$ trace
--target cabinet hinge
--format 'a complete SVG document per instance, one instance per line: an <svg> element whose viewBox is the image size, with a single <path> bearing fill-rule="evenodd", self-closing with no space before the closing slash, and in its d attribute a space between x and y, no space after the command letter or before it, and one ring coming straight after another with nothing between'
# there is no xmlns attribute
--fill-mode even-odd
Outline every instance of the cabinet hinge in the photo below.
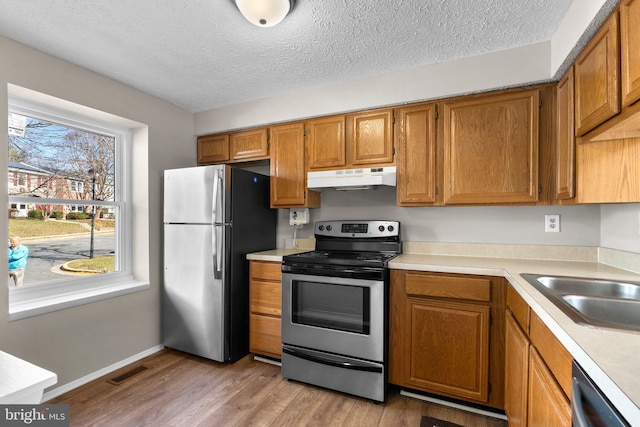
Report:
<svg viewBox="0 0 640 427"><path fill-rule="evenodd" d="M392 147L392 156L396 154L396 150L395 147Z"/></svg>
<svg viewBox="0 0 640 427"><path fill-rule="evenodd" d="M396 120L395 113L396 112L392 113L392 124L395 124Z"/></svg>
<svg viewBox="0 0 640 427"><path fill-rule="evenodd" d="M490 381L488 384L488 395L490 396L492 391L492 387Z"/></svg>
<svg viewBox="0 0 640 427"><path fill-rule="evenodd" d="M542 185L540 184L538 184L538 193L541 194L542 192Z"/></svg>
<svg viewBox="0 0 640 427"><path fill-rule="evenodd" d="M542 106L542 99L539 99L539 108L543 107Z"/></svg>
<svg viewBox="0 0 640 427"><path fill-rule="evenodd" d="M436 120L437 120L439 116L438 117L438 112L436 108L434 115Z"/></svg>
<svg viewBox="0 0 640 427"><path fill-rule="evenodd" d="M269 151L270 145L269 141L267 141L266 148L267 151Z"/></svg>
<svg viewBox="0 0 640 427"><path fill-rule="evenodd" d="M491 313L489 315L489 324L491 327L493 320Z"/></svg>
<svg viewBox="0 0 640 427"><path fill-rule="evenodd" d="M438 186L435 186L435 195L439 195L437 194L439 193Z"/></svg>

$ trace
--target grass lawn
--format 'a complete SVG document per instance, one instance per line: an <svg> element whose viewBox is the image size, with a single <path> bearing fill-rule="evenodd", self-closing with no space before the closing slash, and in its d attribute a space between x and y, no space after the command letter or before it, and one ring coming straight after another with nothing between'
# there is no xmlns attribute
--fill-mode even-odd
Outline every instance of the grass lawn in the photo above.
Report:
<svg viewBox="0 0 640 427"><path fill-rule="evenodd" d="M69 262L67 266L75 270L82 270L86 272L93 272L98 273L113 272L115 265L115 258L112 254L108 256L98 256L91 259L80 259Z"/></svg>
<svg viewBox="0 0 640 427"><path fill-rule="evenodd" d="M9 236L17 235L23 238L61 235L88 232L80 223L90 224L90 220L75 220L71 221L53 220L46 221L35 219L9 219ZM95 222L95 230L98 231L102 229L113 227L113 221L97 220Z"/></svg>

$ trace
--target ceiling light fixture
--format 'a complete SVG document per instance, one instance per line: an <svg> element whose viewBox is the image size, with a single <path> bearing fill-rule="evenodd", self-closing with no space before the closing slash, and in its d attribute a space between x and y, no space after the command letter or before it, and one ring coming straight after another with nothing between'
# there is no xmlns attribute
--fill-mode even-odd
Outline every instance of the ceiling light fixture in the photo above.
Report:
<svg viewBox="0 0 640 427"><path fill-rule="evenodd" d="M260 27L269 27L274 26L281 22L293 8L295 0L234 0L234 2L244 17L253 24Z"/></svg>

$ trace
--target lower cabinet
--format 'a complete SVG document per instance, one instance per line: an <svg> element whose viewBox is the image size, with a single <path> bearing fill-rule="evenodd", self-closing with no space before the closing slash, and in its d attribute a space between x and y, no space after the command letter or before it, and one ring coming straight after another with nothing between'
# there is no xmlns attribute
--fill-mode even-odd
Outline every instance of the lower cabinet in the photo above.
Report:
<svg viewBox="0 0 640 427"><path fill-rule="evenodd" d="M389 382L400 386L495 407L502 408L503 402L504 325L502 321L504 306L504 279L491 277L429 273L413 271L391 270L389 353Z"/></svg>
<svg viewBox="0 0 640 427"><path fill-rule="evenodd" d="M281 262L258 261L252 260L250 264L250 352L277 359L281 359Z"/></svg>
<svg viewBox="0 0 640 427"><path fill-rule="evenodd" d="M508 289L505 337L505 400L504 404L510 427L562 426L571 427L571 420L570 396L571 392L571 356L535 314L528 307L511 287ZM524 303L526 312L521 311Z"/></svg>

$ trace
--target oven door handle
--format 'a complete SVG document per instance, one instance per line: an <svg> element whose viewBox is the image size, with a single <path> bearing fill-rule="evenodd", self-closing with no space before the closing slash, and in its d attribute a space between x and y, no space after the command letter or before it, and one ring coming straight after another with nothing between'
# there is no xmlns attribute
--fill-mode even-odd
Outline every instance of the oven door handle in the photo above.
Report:
<svg viewBox="0 0 640 427"><path fill-rule="evenodd" d="M345 369L379 373L383 372L383 368L379 365L375 365L362 361L358 362L352 361L347 361L341 358L335 358L328 355L319 356L316 354L311 354L301 349L294 349L283 345L282 352L290 355L296 357L318 363Z"/></svg>

